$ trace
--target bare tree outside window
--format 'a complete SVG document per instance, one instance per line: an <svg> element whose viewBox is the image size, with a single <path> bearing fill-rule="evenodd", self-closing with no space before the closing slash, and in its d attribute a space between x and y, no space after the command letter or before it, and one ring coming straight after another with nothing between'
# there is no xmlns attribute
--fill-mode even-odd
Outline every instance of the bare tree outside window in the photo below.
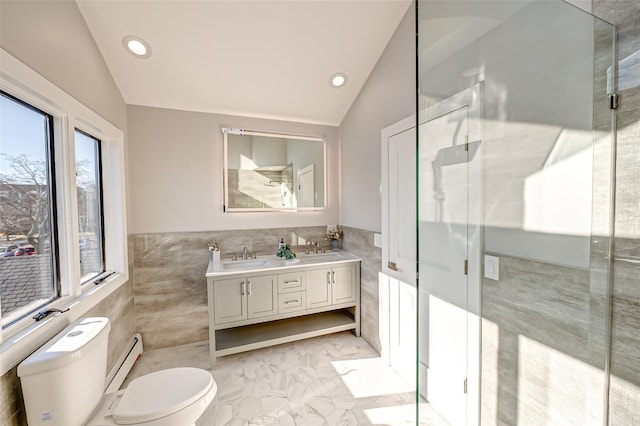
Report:
<svg viewBox="0 0 640 426"><path fill-rule="evenodd" d="M86 282L104 271L104 256L103 237L101 171L100 164L100 140L76 129L75 137L76 179L78 210L79 240L82 282Z"/></svg>
<svg viewBox="0 0 640 426"><path fill-rule="evenodd" d="M41 159L35 159L25 154L14 155L2 154L3 159L10 169L0 171L0 235L4 236L7 243L11 242L11 236L24 236L28 244L33 245L38 253L42 251L47 247L50 230L50 213L48 175L46 162Z"/></svg>
<svg viewBox="0 0 640 426"><path fill-rule="evenodd" d="M54 219L53 213L55 200L52 199L53 177L52 169L53 159L51 132L53 121L51 116L31 106L2 93L0 97L0 302L1 322L3 328L58 296L57 279L55 272Z"/></svg>

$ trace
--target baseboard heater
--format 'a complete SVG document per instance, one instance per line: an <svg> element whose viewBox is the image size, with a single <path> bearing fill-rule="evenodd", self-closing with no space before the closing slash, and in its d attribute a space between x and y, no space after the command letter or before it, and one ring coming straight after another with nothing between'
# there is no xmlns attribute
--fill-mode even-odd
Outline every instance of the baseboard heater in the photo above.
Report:
<svg viewBox="0 0 640 426"><path fill-rule="evenodd" d="M116 363L107 376L105 393L110 393L118 390L126 378L135 363L143 351L142 339L140 334L136 332Z"/></svg>

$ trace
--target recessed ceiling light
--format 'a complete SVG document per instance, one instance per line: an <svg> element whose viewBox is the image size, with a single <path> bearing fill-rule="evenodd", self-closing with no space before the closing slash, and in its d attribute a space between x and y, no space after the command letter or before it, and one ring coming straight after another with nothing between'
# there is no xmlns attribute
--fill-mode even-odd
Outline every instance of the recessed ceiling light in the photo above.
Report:
<svg viewBox="0 0 640 426"><path fill-rule="evenodd" d="M329 81L331 87L338 88L343 86L347 82L347 78L346 74L340 72L331 76L330 80Z"/></svg>
<svg viewBox="0 0 640 426"><path fill-rule="evenodd" d="M151 49L148 43L142 39L138 37L134 36L125 36L122 41L123 46L129 53L138 58L147 58L151 56Z"/></svg>

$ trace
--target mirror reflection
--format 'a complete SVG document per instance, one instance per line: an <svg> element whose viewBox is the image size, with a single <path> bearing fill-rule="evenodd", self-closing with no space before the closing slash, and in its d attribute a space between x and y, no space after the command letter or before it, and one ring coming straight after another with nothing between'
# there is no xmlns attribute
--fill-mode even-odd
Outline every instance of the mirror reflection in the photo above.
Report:
<svg viewBox="0 0 640 426"><path fill-rule="evenodd" d="M323 140L317 137L281 134L235 129L223 129L225 156L225 211L250 210L254 211L279 210L322 209L325 205L325 145Z"/></svg>

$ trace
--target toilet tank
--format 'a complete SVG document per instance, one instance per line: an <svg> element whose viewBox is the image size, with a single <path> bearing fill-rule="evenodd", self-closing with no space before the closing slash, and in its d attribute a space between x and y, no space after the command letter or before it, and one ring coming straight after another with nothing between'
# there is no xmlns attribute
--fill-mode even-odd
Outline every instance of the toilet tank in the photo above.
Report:
<svg viewBox="0 0 640 426"><path fill-rule="evenodd" d="M84 424L101 401L104 393L107 363L108 339L110 328L109 318L94 317L77 320L31 355L18 366L17 372L21 382L28 422L29 426L44 425L51 426L56 425L67 426Z"/></svg>

